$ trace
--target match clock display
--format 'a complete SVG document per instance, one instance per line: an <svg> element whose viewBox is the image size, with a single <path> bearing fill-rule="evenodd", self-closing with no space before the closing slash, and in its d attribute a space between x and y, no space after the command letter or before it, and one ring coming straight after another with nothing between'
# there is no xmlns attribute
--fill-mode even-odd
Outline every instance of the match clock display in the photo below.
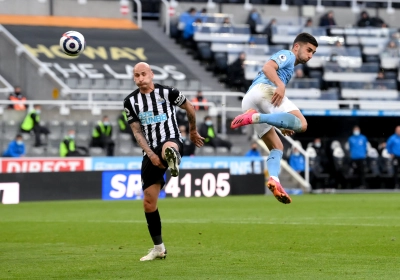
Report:
<svg viewBox="0 0 400 280"><path fill-rule="evenodd" d="M174 177L168 176L168 180L164 188L166 195L172 197L210 197L215 196L224 197L230 194L231 190L230 177L229 169L181 169L178 177Z"/></svg>

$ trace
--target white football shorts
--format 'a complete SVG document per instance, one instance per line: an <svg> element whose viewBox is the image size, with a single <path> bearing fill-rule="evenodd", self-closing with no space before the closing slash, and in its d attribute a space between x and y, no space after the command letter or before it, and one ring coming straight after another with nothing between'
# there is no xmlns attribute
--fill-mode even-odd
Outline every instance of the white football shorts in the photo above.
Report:
<svg viewBox="0 0 400 280"><path fill-rule="evenodd" d="M282 101L281 105L278 107L274 107L271 102L272 97L275 91L276 87L266 84L261 83L256 85L249 91L245 95L242 101L242 108L243 112L244 112L250 109L254 109L261 113L265 114L276 113L288 112L296 110L299 110L297 106L285 96ZM260 138L269 131L272 127L271 125L264 123L254 124L254 128Z"/></svg>

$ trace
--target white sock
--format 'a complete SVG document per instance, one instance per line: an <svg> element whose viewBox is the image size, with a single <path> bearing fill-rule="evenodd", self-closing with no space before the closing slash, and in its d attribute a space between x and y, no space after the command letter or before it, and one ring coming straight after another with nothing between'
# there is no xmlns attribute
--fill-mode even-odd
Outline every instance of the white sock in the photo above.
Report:
<svg viewBox="0 0 400 280"><path fill-rule="evenodd" d="M274 179L275 181L280 183L280 181L278 177L274 176L270 176L270 178Z"/></svg>
<svg viewBox="0 0 400 280"><path fill-rule="evenodd" d="M162 252L166 251L165 250L165 246L164 243L162 243L158 245L154 245L154 247L157 251Z"/></svg>

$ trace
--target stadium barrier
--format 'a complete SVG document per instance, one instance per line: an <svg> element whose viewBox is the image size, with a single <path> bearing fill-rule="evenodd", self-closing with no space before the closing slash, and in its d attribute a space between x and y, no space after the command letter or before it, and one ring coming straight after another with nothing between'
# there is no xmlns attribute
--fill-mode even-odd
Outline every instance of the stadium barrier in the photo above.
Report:
<svg viewBox="0 0 400 280"><path fill-rule="evenodd" d="M140 170L142 161L142 157L79 157L73 158L45 157L27 157L25 158L0 158L0 174L17 173L34 173L53 172L57 173L68 172L68 173L86 171L86 172L95 171L133 170ZM180 169L204 169L208 170L217 169L229 169L229 174L234 175L264 174L264 164L265 158L261 157L229 156L222 156L218 157L208 156L203 156L199 157L183 157L181 162Z"/></svg>
<svg viewBox="0 0 400 280"><path fill-rule="evenodd" d="M143 198L140 170L116 170L114 171L88 171L66 172L11 173L1 174L0 192L0 201L4 204L16 204L20 202L27 201L67 200L84 199L125 200L135 200ZM161 198L170 197L210 197L215 196L224 197L230 195L257 194L265 194L264 174L250 174L246 176L238 175L230 175L229 169L183 169L178 177L171 177L167 175L165 187L160 195Z"/></svg>

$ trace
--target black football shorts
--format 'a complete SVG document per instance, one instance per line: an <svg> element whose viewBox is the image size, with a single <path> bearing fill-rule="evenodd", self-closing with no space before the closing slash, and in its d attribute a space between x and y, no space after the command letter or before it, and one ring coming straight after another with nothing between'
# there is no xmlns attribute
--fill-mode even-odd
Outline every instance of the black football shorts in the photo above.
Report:
<svg viewBox="0 0 400 280"><path fill-rule="evenodd" d="M162 148L165 142L175 142L179 148L179 152L182 156L183 149L183 145L180 140L175 138L171 138L159 144L153 151L154 153L158 155L162 163L167 168L162 169L158 167L153 165L151 161L146 154L143 158L141 170L142 186L143 191L150 186L154 184L161 183L161 189L164 187L165 183L164 175L168 167L168 163L162 158Z"/></svg>

